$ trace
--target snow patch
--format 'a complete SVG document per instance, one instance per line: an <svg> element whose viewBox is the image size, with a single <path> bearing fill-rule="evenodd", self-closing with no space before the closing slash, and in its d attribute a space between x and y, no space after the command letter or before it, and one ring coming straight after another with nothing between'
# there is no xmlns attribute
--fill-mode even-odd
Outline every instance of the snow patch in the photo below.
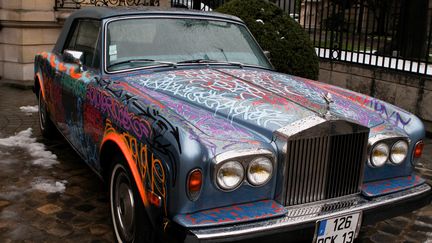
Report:
<svg viewBox="0 0 432 243"><path fill-rule="evenodd" d="M36 106L21 106L20 109L22 112L29 113L37 113L38 111L38 105L34 105Z"/></svg>
<svg viewBox="0 0 432 243"><path fill-rule="evenodd" d="M27 150L34 159L32 162L35 165L39 165L45 167L50 167L53 165L58 163L56 155L46 149L44 144L36 142L36 138L31 137L32 135L32 128L27 128L29 129L24 130L13 136L6 138L0 138L0 145L8 147L19 147Z"/></svg>
<svg viewBox="0 0 432 243"><path fill-rule="evenodd" d="M67 182L66 180L57 181L50 179L41 179L39 178L32 182L32 187L33 189L43 191L49 193L62 193L65 191Z"/></svg>

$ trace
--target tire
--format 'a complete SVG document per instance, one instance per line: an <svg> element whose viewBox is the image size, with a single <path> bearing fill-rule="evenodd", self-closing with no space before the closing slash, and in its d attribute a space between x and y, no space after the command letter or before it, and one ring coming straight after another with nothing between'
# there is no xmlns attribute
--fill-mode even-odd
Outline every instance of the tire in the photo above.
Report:
<svg viewBox="0 0 432 243"><path fill-rule="evenodd" d="M115 238L119 243L134 243L138 242L149 243L156 243L156 235L145 211L145 209L132 176L129 170L121 159L115 159L111 171L109 181L109 192L110 206Z"/></svg>
<svg viewBox="0 0 432 243"><path fill-rule="evenodd" d="M49 113L48 113L45 101L43 99L41 89L39 89L38 100L39 117L39 121L41 133L44 137L49 138L50 138L54 137L56 133L56 129L53 123L49 117Z"/></svg>

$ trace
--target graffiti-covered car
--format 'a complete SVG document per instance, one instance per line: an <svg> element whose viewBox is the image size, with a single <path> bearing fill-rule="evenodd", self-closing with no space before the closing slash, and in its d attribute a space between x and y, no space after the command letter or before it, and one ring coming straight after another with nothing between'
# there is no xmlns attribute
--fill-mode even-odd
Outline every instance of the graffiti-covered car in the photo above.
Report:
<svg viewBox="0 0 432 243"><path fill-rule="evenodd" d="M278 234L305 235L317 242L352 242L362 225L410 211L430 203L431 187L412 170L422 153L425 132L422 123L416 116L380 100L327 84L275 72L271 64L242 21L234 16L191 11L100 7L79 10L69 17L52 52L38 54L35 59L35 92L39 100L40 125L43 136L51 136L57 129L89 165L108 185L113 228L118 242L208 242L230 241Z"/></svg>

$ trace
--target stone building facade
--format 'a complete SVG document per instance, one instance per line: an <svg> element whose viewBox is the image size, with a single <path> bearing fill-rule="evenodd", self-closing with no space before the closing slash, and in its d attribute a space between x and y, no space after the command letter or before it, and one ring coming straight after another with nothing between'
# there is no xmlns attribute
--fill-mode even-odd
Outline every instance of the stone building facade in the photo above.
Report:
<svg viewBox="0 0 432 243"><path fill-rule="evenodd" d="M51 49L55 43L59 34L61 28L61 24L58 13L55 12L53 8L54 0L0 0L0 70L1 82L23 83L33 80L33 62L35 54L39 52Z"/></svg>
<svg viewBox="0 0 432 243"><path fill-rule="evenodd" d="M56 2L62 2L58 0L0 0L0 83L9 83L23 85L32 85L33 75L33 63L35 54L44 51L48 51L52 49L62 28L62 24L69 14L75 10L71 9L55 8ZM165 7L170 6L170 0L159 0L160 6ZM118 0L120 6L124 0ZM79 2L91 2L88 0Z"/></svg>

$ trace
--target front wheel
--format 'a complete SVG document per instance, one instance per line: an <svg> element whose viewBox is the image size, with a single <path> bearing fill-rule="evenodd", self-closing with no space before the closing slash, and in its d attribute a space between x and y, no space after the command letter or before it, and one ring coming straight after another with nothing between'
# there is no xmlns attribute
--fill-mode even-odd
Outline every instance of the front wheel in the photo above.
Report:
<svg viewBox="0 0 432 243"><path fill-rule="evenodd" d="M110 205L114 231L117 242L128 243L139 242L152 243L156 242L155 238L155 234L147 217L141 198L135 185L131 174L121 161L117 161L114 165L111 171L109 189Z"/></svg>

